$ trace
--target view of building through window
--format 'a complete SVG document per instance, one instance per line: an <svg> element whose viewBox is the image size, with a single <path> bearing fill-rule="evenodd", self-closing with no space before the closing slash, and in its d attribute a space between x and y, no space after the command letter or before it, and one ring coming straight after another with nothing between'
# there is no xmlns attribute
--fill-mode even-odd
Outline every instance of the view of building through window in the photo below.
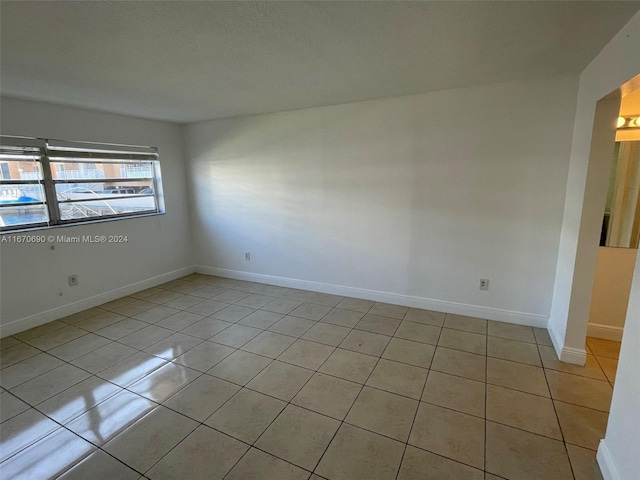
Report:
<svg viewBox="0 0 640 480"><path fill-rule="evenodd" d="M132 216L137 214L158 213L162 211L157 192L160 180L157 152L149 147L139 147L92 144L73 145L68 142L57 144L38 139L26 139L21 141L20 137L2 137L0 148L0 229L5 230L71 223L108 217Z"/></svg>

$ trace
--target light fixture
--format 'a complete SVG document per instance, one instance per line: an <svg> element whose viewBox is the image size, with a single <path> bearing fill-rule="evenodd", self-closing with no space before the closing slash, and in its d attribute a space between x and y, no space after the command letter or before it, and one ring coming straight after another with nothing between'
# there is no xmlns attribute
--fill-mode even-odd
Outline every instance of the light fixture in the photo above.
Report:
<svg viewBox="0 0 640 480"><path fill-rule="evenodd" d="M631 116L624 116L618 117L617 122L617 129L633 129L640 128L640 115L633 115Z"/></svg>

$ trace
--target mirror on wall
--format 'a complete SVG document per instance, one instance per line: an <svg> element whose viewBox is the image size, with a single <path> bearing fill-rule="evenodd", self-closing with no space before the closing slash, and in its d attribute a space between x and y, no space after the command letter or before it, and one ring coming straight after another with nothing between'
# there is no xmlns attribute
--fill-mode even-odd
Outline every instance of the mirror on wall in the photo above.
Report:
<svg viewBox="0 0 640 480"><path fill-rule="evenodd" d="M600 246L631 248L637 249L640 241L640 141L625 141L615 143L613 168L611 174L601 236Z"/></svg>

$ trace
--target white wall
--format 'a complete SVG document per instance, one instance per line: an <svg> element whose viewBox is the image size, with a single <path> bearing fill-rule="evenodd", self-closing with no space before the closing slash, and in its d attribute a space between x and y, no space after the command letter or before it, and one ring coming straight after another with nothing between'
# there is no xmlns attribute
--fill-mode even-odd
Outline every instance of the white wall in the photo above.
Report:
<svg viewBox="0 0 640 480"><path fill-rule="evenodd" d="M588 335L595 337L618 341L621 340L626 315L634 268L636 261L637 250L628 248L599 247L598 252L589 316Z"/></svg>
<svg viewBox="0 0 640 480"><path fill-rule="evenodd" d="M637 370L640 365L640 308L640 261L635 264L635 270L628 308L612 400L605 438L600 444L598 452L598 462L601 468L605 480L636 480L640 471L640 457L638 453L640 445L640 377Z"/></svg>
<svg viewBox="0 0 640 480"><path fill-rule="evenodd" d="M0 244L1 325L4 336L88 307L93 303L109 300L109 292L139 282L161 280L173 271L191 267L189 223L181 130L178 125L2 97L1 102L1 134L73 140L149 145L158 146L163 177L166 215L114 221L80 226L62 227L34 232L49 235L128 235L127 244L56 244L53 251L48 244L35 245L4 243ZM67 285L67 276L72 273L78 273L80 284L72 288ZM111 296L120 296L128 293L121 290Z"/></svg>
<svg viewBox="0 0 640 480"><path fill-rule="evenodd" d="M565 205L549 329L557 352L562 360L582 364L586 358L584 348L600 230L611 165L615 129L615 119L618 114L620 96L628 92L620 90L620 86L628 82L640 72L640 14L636 14L610 42L581 74ZM600 100L614 92L607 101ZM596 116L596 103L599 111Z"/></svg>
<svg viewBox="0 0 640 480"><path fill-rule="evenodd" d="M550 309L567 175L578 79L572 75L463 89L267 115L203 122L185 127L193 200L192 219L197 263L206 271L289 284L299 285L504 320L545 326ZM479 278L490 278L490 291L478 291ZM251 251L251 262L244 260L244 251Z"/></svg>

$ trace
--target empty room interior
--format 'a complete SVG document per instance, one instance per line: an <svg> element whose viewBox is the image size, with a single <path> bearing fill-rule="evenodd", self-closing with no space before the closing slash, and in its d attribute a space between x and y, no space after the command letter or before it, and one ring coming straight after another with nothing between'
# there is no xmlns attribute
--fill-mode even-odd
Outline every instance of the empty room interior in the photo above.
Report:
<svg viewBox="0 0 640 480"><path fill-rule="evenodd" d="M345 1L199 1L1 1L0 9L0 473L2 479L419 480L638 480L640 463L640 262L635 262L640 236L640 1Z"/></svg>

